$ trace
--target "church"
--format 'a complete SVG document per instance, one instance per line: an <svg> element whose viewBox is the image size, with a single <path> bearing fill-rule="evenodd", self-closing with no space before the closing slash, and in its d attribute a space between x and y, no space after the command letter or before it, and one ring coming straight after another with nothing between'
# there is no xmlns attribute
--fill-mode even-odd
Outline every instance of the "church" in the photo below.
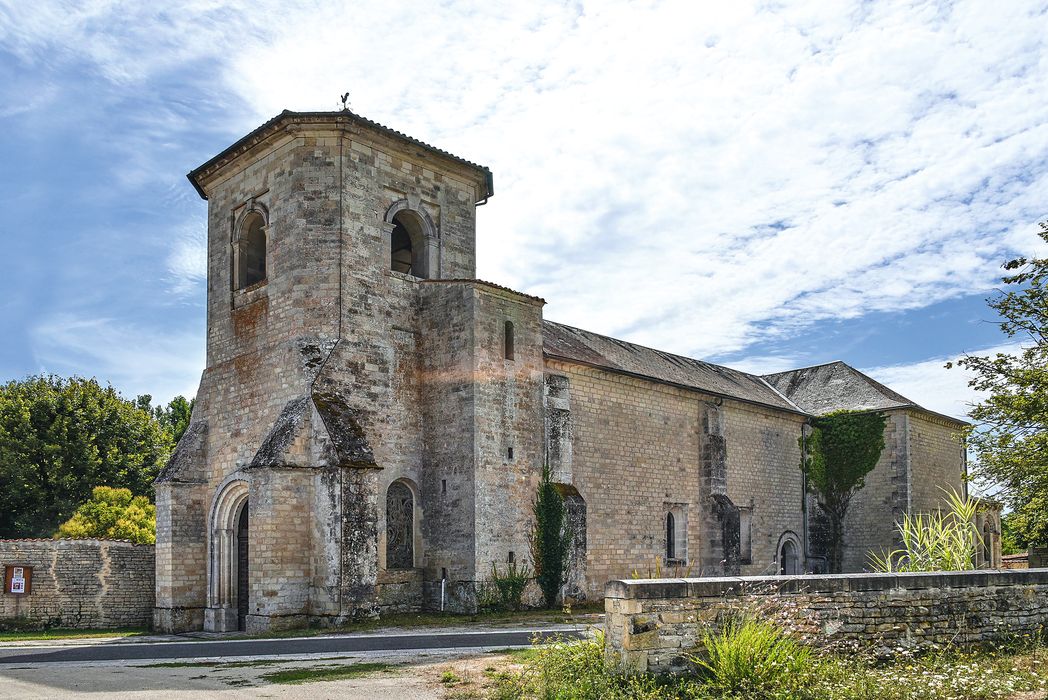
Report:
<svg viewBox="0 0 1048 700"><path fill-rule="evenodd" d="M476 609L478 588L496 566L528 562L532 502L546 462L565 499L572 536L566 599L600 599L606 580L659 570L665 575L801 574L826 570L816 504L804 485L798 439L812 416L843 408L879 411L889 416L881 459L852 502L845 533L845 570L862 571L868 553L895 547L894 520L939 505L943 487L964 490L964 423L924 408L841 362L761 377L545 320L542 299L475 278L476 209L494 196L491 170L345 110L333 112L282 112L187 175L208 206L207 354L191 424L156 482L157 520L155 628L162 631L252 631L329 624L396 611ZM987 520L985 563L1000 557L994 526Z"/></svg>

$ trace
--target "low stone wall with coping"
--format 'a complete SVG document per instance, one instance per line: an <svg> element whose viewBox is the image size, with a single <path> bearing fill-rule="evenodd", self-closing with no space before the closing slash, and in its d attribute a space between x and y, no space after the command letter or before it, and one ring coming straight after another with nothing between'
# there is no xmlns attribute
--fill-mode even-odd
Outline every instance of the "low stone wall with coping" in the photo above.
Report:
<svg viewBox="0 0 1048 700"><path fill-rule="evenodd" d="M861 574L610 581L605 590L605 640L607 657L611 663L638 671L671 672L687 669L687 655L700 643L703 631L739 611L752 611L760 617L773 617L809 643L822 646L911 647L939 644L986 642L1039 632L1048 622L1048 569L905 574Z"/></svg>
<svg viewBox="0 0 1048 700"><path fill-rule="evenodd" d="M155 599L155 546L121 541L89 539L71 540L21 539L17 540L0 540L0 576L10 567L32 568L28 592L21 595L8 592L7 585L0 594L0 623L15 617L21 626L83 628L150 627Z"/></svg>

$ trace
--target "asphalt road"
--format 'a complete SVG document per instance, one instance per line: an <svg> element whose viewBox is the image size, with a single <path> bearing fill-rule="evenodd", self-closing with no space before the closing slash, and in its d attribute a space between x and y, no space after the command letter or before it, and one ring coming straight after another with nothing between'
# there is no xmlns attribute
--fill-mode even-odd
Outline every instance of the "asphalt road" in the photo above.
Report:
<svg viewBox="0 0 1048 700"><path fill-rule="evenodd" d="M537 636L543 639L554 637L569 638L583 638L585 632L568 630L538 631L491 631L468 633L403 634L366 636L339 636L283 639L218 641L99 644L45 648L35 647L0 647L0 664L137 660L173 660L195 658L261 656L285 656L299 654L346 653L371 651L431 650L476 647L504 647L528 645Z"/></svg>

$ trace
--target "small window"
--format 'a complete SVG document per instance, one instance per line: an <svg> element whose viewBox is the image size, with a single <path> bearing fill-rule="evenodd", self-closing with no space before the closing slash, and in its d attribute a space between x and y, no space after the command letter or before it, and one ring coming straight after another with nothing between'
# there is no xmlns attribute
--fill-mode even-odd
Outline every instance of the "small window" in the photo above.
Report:
<svg viewBox="0 0 1048 700"><path fill-rule="evenodd" d="M514 327L512 322L506 320L504 330L504 355L505 359L512 360L514 359Z"/></svg>
<svg viewBox="0 0 1048 700"><path fill-rule="evenodd" d="M267 241L265 220L260 212L252 211L246 215L240 226L237 238L236 251L236 289L242 289L266 280L267 274Z"/></svg>
<svg viewBox="0 0 1048 700"><path fill-rule="evenodd" d="M512 460L513 460L514 456L514 448L511 446L507 448L507 459Z"/></svg>
<svg viewBox="0 0 1048 700"><path fill-rule="evenodd" d="M741 508L739 513L740 519L740 563L744 564L748 564L752 563L751 531L752 513L751 508Z"/></svg>
<svg viewBox="0 0 1048 700"><path fill-rule="evenodd" d="M666 518L666 556L667 560L672 560L676 559L676 534L675 519L672 513L667 513Z"/></svg>
<svg viewBox="0 0 1048 700"><path fill-rule="evenodd" d="M508 556L507 560L509 564L515 564L515 553L512 549L508 552Z"/></svg>

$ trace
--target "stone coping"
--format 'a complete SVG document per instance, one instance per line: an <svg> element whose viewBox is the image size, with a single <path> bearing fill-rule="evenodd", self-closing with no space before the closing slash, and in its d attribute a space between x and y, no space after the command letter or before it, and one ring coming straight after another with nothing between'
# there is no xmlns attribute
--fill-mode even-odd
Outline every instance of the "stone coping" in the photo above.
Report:
<svg viewBox="0 0 1048 700"><path fill-rule="evenodd" d="M99 545L103 544L136 547L155 547L155 544L149 543L136 543L129 540L121 539L86 538L12 538L10 539L0 539L0 545L5 544L39 544L44 543L62 545L73 545L78 544Z"/></svg>
<svg viewBox="0 0 1048 700"><path fill-rule="evenodd" d="M1036 569L985 570L956 572L831 574L821 575L765 576L619 580L609 581L605 587L605 598L640 600L652 599L713 597L738 594L744 590L786 593L833 593L859 591L876 591L953 588L1048 584L1048 568Z"/></svg>

